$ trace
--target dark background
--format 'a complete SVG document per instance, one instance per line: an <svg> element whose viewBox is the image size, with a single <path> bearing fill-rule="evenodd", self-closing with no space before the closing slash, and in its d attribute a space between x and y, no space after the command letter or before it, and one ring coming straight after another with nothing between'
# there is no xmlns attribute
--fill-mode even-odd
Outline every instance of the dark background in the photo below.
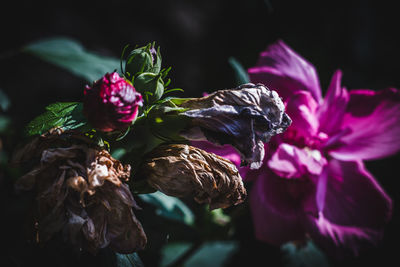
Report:
<svg viewBox="0 0 400 267"><path fill-rule="evenodd" d="M255 64L259 54L269 44L280 38L317 67L322 89L325 90L334 71L339 68L344 71L343 84L350 89L364 88L379 89L392 86L400 89L400 78L398 64L400 60L400 47L398 10L394 1L371 1L363 0L341 1L234 0L164 1L81 1L51 1L47 3L35 1L13 1L2 7L0 13L1 40L0 45L0 87L11 99L12 105L8 113L13 118L16 134L5 146L13 146L18 139L23 125L43 111L44 106L54 101L77 101L81 99L85 81L38 59L18 52L19 48L30 42L53 36L68 36L80 41L86 48L104 55L119 57L125 44L143 45L154 40L161 48L164 66L171 66L172 86L185 89L183 96L200 96L202 92L234 87L235 80L227 59L232 56L239 60L246 69ZM379 161L367 162L367 166L394 200L394 216L387 228L383 243L375 250L357 259L344 262L342 266L363 266L368 263L383 266L397 266L400 240L399 228L400 224L398 204L400 199L398 163L400 158L399 154ZM275 266L276 256L266 254L266 246L252 239L251 224L247 221L240 224L239 233L245 245L241 253L234 258L236 263L254 266L261 260L263 266Z"/></svg>

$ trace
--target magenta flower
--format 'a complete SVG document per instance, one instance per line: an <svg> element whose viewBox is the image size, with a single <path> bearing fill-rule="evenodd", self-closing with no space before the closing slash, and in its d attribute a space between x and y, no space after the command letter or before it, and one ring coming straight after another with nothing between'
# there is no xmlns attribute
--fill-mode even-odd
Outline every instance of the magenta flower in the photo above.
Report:
<svg viewBox="0 0 400 267"><path fill-rule="evenodd" d="M241 168L246 181L254 181L250 196L250 202L256 235L258 239L277 245L294 240L302 240L309 237L330 255L340 257L359 254L362 250L377 244L382 237L384 226L392 216L392 201L369 172L365 168L362 160L378 159L396 153L400 148L400 92L392 88L380 91L364 90L347 90L341 86L341 70L336 71L328 88L325 98L322 98L318 77L313 66L293 51L283 41L278 41L261 54L257 66L249 69L249 75L252 83L263 83L282 97L286 106L286 111L293 121L291 126L283 134L273 137L267 147L262 167L256 171ZM227 146L220 148L204 143L199 145L204 149L226 157L238 164L235 150Z"/></svg>
<svg viewBox="0 0 400 267"><path fill-rule="evenodd" d="M112 74L106 73L102 78L95 82L92 87L86 86L84 93L84 113L92 125L99 130L106 132L117 130L125 130L131 125L133 120L137 117L138 111L138 107L142 105L143 100L141 94L137 92L133 86L116 72L110 73Z"/></svg>

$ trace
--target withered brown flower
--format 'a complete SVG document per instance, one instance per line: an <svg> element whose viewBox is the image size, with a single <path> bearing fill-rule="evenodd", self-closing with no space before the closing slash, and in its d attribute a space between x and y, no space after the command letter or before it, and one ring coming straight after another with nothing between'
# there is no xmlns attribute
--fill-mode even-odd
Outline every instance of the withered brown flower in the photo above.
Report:
<svg viewBox="0 0 400 267"><path fill-rule="evenodd" d="M146 156L139 168L137 175L145 177L150 185L156 189L168 195L179 197L193 196L198 203L206 203L210 205L210 209L225 208L243 202L247 194L243 184L242 179L235 165L228 160L214 154L205 151L198 148L183 144L170 144L168 145L161 145L157 147Z"/></svg>
<svg viewBox="0 0 400 267"><path fill-rule="evenodd" d="M191 125L180 134L186 138L193 141L209 141L217 145L230 144L240 152L243 165L250 165L251 169L256 169L261 166L264 155L264 143L268 142L272 136L284 132L291 123L291 120L285 112L285 108L281 99L276 92L267 88L261 84L253 84L249 83L240 86L234 89L224 90L220 90L201 98L194 98L184 102L179 106L189 109L181 114L192 119Z"/></svg>
<svg viewBox="0 0 400 267"><path fill-rule="evenodd" d="M32 218L30 218L31 236L37 243L43 243L51 239L56 235L61 234L64 240L77 247L95 253L98 249L108 246L115 251L121 253L130 253L144 248L147 238L140 223L135 216L132 208L139 209L126 183L130 175L130 165L124 165L113 157L105 150L93 145L90 139L78 134L63 133L63 134L54 133L47 136L37 137L24 147L14 159L18 161L38 161L32 170L16 181L15 186L18 192L33 190L36 196L32 209Z"/></svg>

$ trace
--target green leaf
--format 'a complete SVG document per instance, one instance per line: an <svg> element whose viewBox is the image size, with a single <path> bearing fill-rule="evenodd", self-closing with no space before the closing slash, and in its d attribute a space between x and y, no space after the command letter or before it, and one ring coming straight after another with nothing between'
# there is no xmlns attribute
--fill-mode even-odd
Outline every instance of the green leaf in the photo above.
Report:
<svg viewBox="0 0 400 267"><path fill-rule="evenodd" d="M0 89L0 109L2 109L4 111L8 110L9 106L10 108L10 104L11 104L9 99L7 95Z"/></svg>
<svg viewBox="0 0 400 267"><path fill-rule="evenodd" d="M113 150L111 154L112 157L118 160L120 160L127 152L125 148L118 148L114 150Z"/></svg>
<svg viewBox="0 0 400 267"><path fill-rule="evenodd" d="M172 220L179 221L188 225L193 225L194 221L194 215L190 209L180 200L176 197L168 196L158 191L150 194L142 194L138 195L142 200L154 206L158 209L156 211L158 215L159 215Z"/></svg>
<svg viewBox="0 0 400 267"><path fill-rule="evenodd" d="M83 107L82 103L74 102L57 102L50 105L46 107L46 112L40 115L34 119L27 125L26 130L28 135L42 134L55 127L60 127L65 130L70 130L78 128L86 124L86 120L82 112Z"/></svg>
<svg viewBox="0 0 400 267"><path fill-rule="evenodd" d="M238 248L237 242L231 241L216 241L214 242L208 242L204 244L198 249L196 253L185 262L184 267L203 267L205 266L210 267L219 267L223 266L225 262Z"/></svg>
<svg viewBox="0 0 400 267"><path fill-rule="evenodd" d="M116 255L116 267L144 267L144 265L137 253L127 254L123 254L115 253Z"/></svg>
<svg viewBox="0 0 400 267"><path fill-rule="evenodd" d="M189 250L192 245L190 242L174 242L166 245L162 248L161 254L161 258L160 267L166 267L177 260L178 259Z"/></svg>
<svg viewBox="0 0 400 267"><path fill-rule="evenodd" d="M6 117L7 116L0 115L0 133L2 133L6 132L11 123L11 122L10 118Z"/></svg>
<svg viewBox="0 0 400 267"><path fill-rule="evenodd" d="M245 84L250 82L250 80L246 70L244 68L240 62L233 57L231 57L228 59L229 63L233 69L237 85Z"/></svg>
<svg viewBox="0 0 400 267"><path fill-rule="evenodd" d="M233 241L215 241L211 242L207 242L200 246L183 264L184 267L222 267L226 261L238 248L237 242ZM164 267L169 265L177 260L190 249L191 249L193 245L187 242L173 242L175 243L170 243L163 247L162 252L161 266Z"/></svg>
<svg viewBox="0 0 400 267"><path fill-rule="evenodd" d="M29 44L23 48L23 51L34 55L46 61L61 67L74 74L90 82L96 81L108 72L112 72L118 68L120 64L119 60L115 58L97 55L97 54L87 51L80 43L72 39L61 37L57 38L53 38L42 40Z"/></svg>
<svg viewBox="0 0 400 267"><path fill-rule="evenodd" d="M313 243L312 241L307 241L304 245L299 246L291 242L285 244L281 246L281 250L284 256L284 267L311 267L315 266L324 267L330 267L329 263L323 252L318 249Z"/></svg>

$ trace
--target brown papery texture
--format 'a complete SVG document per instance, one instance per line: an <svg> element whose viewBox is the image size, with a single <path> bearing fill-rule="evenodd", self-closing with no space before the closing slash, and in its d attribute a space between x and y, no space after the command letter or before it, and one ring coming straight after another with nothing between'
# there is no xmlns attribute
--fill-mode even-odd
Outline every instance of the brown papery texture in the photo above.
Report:
<svg viewBox="0 0 400 267"><path fill-rule="evenodd" d="M214 154L185 144L170 144L168 145L162 145L156 148L148 154L139 168L138 175L146 178L149 184L156 189L170 196L183 197L192 196L199 203L206 203L210 205L210 209L225 208L243 202L247 194L243 184L242 179L235 165L228 160Z"/></svg>
<svg viewBox="0 0 400 267"><path fill-rule="evenodd" d="M130 253L144 248L147 238L141 225L135 216L132 208L139 209L126 183L130 175L130 165L125 165L110 156L109 152L94 145L90 139L80 135L52 133L46 136L37 137L16 153L14 159L21 164L25 162L35 162L34 167L26 174L17 180L15 186L18 192L29 191L34 191L36 197L32 204L31 217L28 221L30 238L39 243L47 242L55 236L61 234L64 240L76 247L86 250L94 254L101 248L109 246L115 251L121 253Z"/></svg>

